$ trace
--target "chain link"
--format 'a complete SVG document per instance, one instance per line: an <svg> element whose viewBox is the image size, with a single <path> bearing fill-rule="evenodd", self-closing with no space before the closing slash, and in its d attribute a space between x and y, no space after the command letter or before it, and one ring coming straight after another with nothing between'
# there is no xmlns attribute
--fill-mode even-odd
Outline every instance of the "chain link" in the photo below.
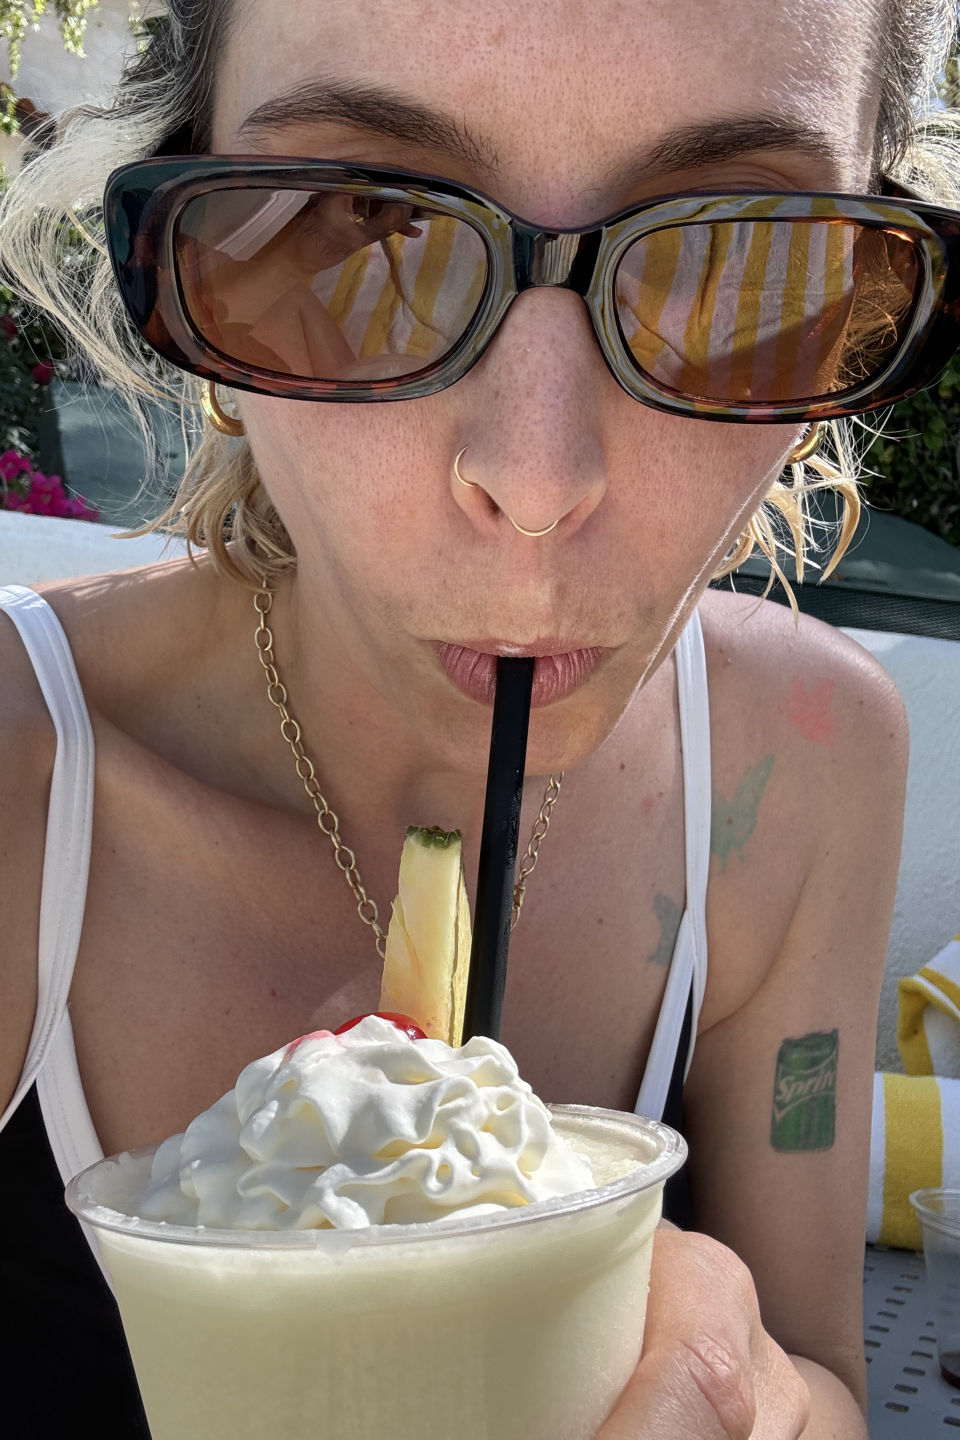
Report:
<svg viewBox="0 0 960 1440"><path fill-rule="evenodd" d="M259 660L266 678L268 700L280 714L280 730L294 757L296 772L316 812L318 828L331 841L336 865L341 871L353 895L359 917L374 932L376 949L381 959L385 958L386 934L380 925L378 906L366 893L356 862L355 854L343 841L339 832L340 821L322 793L313 763L303 750L301 728L288 709L288 693L276 669L273 632L266 622L274 601L272 592L265 587L254 596L254 605L258 618L255 640ZM527 882L537 863L540 847L549 830L552 810L558 800L564 775L562 770L558 776L550 775L538 816L533 828L528 848L519 866L513 897L511 931L516 927L523 904Z"/></svg>
<svg viewBox="0 0 960 1440"><path fill-rule="evenodd" d="M258 656L266 677L268 698L281 716L280 731L294 756L296 772L315 809L319 828L331 841L335 862L342 873L353 895L360 918L374 932L376 949L382 960L385 955L386 934L380 925L378 907L365 891L353 851L342 841L339 828L340 822L321 791L314 766L302 747L300 726L288 710L288 693L279 676L275 663L273 634L267 623L273 600L272 593L264 588L254 596L254 605L258 615L256 642Z"/></svg>
<svg viewBox="0 0 960 1440"><path fill-rule="evenodd" d="M534 824L528 848L520 863L514 888L511 921L511 933L518 923L524 901L527 882L537 863L540 847L549 830L552 811L559 798L565 772L561 771L558 776L550 775L538 816Z"/></svg>

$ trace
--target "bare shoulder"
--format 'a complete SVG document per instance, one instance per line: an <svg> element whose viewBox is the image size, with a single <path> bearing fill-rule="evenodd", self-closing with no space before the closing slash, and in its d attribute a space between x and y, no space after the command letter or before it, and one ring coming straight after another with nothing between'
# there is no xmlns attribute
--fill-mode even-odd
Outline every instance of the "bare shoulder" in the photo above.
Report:
<svg viewBox="0 0 960 1440"><path fill-rule="evenodd" d="M4 1108L18 1081L33 1023L36 1003L36 949L47 800L56 747L55 734L36 676L13 622L0 612L0 1109Z"/></svg>
<svg viewBox="0 0 960 1440"><path fill-rule="evenodd" d="M907 722L899 693L885 670L860 646L837 630L805 615L797 623L787 606L714 591L701 606L707 658L711 713L712 801L708 930L711 958L705 1024L739 1009L761 986L803 915L820 917L806 924L805 953L827 956L833 943L820 930L840 931L867 900L881 918L891 908L900 852L908 750ZM879 933L865 965L881 964L887 938Z"/></svg>
<svg viewBox="0 0 960 1440"><path fill-rule="evenodd" d="M5 843L19 816L16 808L29 795L33 801L43 800L48 786L56 747L54 728L35 672L13 621L0 610L0 794L0 834ZM7 873L8 867L5 863L0 870L0 878Z"/></svg>
<svg viewBox="0 0 960 1440"><path fill-rule="evenodd" d="M36 587L56 613L66 633L90 710L116 720L137 696L153 702L191 667L202 671L220 632L218 612L224 598L239 587L225 584L205 557L196 562L180 558L123 571L44 584Z"/></svg>
<svg viewBox="0 0 960 1440"><path fill-rule="evenodd" d="M717 591L709 593L700 606L706 647L712 715L718 731L714 757L721 761L745 734L764 734L808 774L818 755L823 763L841 758L854 786L857 774L881 758L899 772L906 765L907 727L904 706L893 680L871 654L841 631L802 613L797 621L787 606Z"/></svg>
<svg viewBox="0 0 960 1440"><path fill-rule="evenodd" d="M72 653L96 737L99 781L105 739L119 732L161 749L164 734L173 735L169 748L176 749L197 712L198 679L211 670L211 657L220 646L223 607L247 599L219 580L209 564L177 560L120 572L36 586L60 621ZM14 623L0 611L0 1110L4 1109L21 1071L36 1010L37 940L50 779L56 752L56 735L36 676Z"/></svg>

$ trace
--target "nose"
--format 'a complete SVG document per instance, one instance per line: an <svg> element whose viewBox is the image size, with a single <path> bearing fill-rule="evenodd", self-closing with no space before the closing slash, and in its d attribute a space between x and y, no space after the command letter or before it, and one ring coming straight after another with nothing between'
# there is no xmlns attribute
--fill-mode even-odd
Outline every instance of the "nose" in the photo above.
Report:
<svg viewBox="0 0 960 1440"><path fill-rule="evenodd" d="M520 295L484 357L457 388L465 402L458 424L456 463L451 462L451 488L455 502L478 530L492 536L510 527L528 542L553 533L568 538L583 526L601 502L608 482L602 439L602 415L612 382L596 344L583 301L571 291L538 289Z"/></svg>
<svg viewBox="0 0 960 1440"><path fill-rule="evenodd" d="M456 455L453 466L453 473L458 483L467 489L480 490L486 498L487 504L485 508L492 518L498 513L503 513L489 494L479 483L465 479L460 468L460 463L470 445L463 447ZM508 513L506 517L517 532L529 538L541 538L555 530L564 516L559 516L547 525L535 530L524 527Z"/></svg>

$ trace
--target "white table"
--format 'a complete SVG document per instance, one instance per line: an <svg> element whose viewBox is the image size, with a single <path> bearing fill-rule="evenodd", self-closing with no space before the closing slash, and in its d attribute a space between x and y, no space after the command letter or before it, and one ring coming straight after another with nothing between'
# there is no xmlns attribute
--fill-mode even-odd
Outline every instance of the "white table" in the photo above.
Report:
<svg viewBox="0 0 960 1440"><path fill-rule="evenodd" d="M868 1371L870 1440L944 1440L960 1428L960 1390L947 1383L940 1374L932 1318L933 1308L928 1299L922 1254L867 1246L864 1270L864 1330Z"/></svg>

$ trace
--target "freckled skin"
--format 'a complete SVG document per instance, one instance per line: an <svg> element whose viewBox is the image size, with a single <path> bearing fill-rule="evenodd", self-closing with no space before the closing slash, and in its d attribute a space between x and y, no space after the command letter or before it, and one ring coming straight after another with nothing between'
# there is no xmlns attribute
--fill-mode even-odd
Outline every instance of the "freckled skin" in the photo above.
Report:
<svg viewBox="0 0 960 1440"><path fill-rule="evenodd" d="M278 584L272 617L278 662L326 793L383 918L396 889L398 856L409 823L463 829L467 877L476 873L491 713L448 682L432 644L488 637L524 646L546 635L605 650L604 662L576 692L532 716L522 834L529 835L549 772L568 771L512 945L503 1037L542 1098L633 1109L668 975L664 895L682 910L686 897L684 796L673 644L698 603L707 650L713 787L729 812L707 890L708 977L684 1102L697 1226L723 1245L705 1245L703 1305L671 1239L651 1295L648 1343L676 1338L674 1304L716 1322L734 1250L749 1267L768 1332L798 1360L819 1409L803 1440L863 1440L860 1294L873 1028L899 852L905 749L901 707L881 671L842 634L747 597L705 592L710 577L781 468L798 428L714 425L662 415L631 401L610 377L574 294L525 293L479 364L453 388L422 401L373 405L307 404L245 394L238 401L257 467L298 552L297 571ZM381 966L282 743L254 650L252 598L200 561L47 587L73 647L97 738L97 782L91 880L71 1007L80 1071L95 1127L107 1153L176 1133L224 1092L253 1057L377 1007ZM225 36L215 91L214 149L233 153L248 111L310 78L379 86L448 114L472 143L457 155L325 120L258 138L261 151L393 165L465 181L544 227L577 227L653 195L696 188L862 189L867 183L877 98L870 84L872 6L834 0L674 0L669 4L429 0L243 0ZM43 702L10 624L0 622L0 906L0 1077L12 1094L33 1023L39 889L52 740ZM783 1156L770 1147L770 1079L784 1038L842 1030L833 1148ZM646 174L635 161L670 129L763 112L817 125L832 154L770 149L679 173ZM805 698L832 682L833 744L812 743L779 707L799 677ZM798 1375L774 1346L759 1382L767 1434L796 1436L782 1407ZM531 526L566 515L556 533L534 542L497 519L505 512ZM466 443L479 492L456 484L452 459ZM641 1434L651 1398L640 1366L641 1417L609 1435ZM706 59L690 42L708 33Z"/></svg>

